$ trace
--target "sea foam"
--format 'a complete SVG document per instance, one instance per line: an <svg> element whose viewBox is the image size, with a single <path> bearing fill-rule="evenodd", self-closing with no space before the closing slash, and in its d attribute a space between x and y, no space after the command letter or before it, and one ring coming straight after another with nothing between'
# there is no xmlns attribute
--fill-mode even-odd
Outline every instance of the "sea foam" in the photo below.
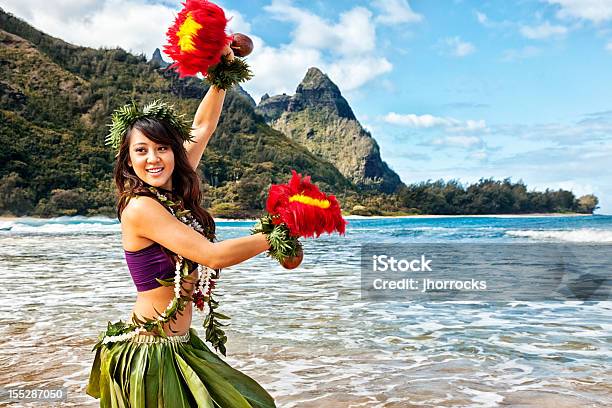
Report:
<svg viewBox="0 0 612 408"><path fill-rule="evenodd" d="M506 235L517 238L529 238L537 240L553 241L574 242L612 242L612 231L608 230L604 230L583 228L584 229L564 230L511 230L506 232Z"/></svg>

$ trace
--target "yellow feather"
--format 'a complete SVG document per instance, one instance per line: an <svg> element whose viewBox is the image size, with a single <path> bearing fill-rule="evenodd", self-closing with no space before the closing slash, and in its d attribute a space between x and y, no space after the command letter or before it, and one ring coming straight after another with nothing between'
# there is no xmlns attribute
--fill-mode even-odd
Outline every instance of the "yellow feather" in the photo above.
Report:
<svg viewBox="0 0 612 408"><path fill-rule="evenodd" d="M289 197L289 201L292 202L296 201L304 204L314 206L325 209L329 207L331 203L327 200L321 200L310 197L301 194L297 194Z"/></svg>
<svg viewBox="0 0 612 408"><path fill-rule="evenodd" d="M187 13L187 17L181 26L177 34L179 38L178 44L181 50L182 51L187 52L195 50L193 38L197 33L202 26L196 21L192 18L191 13Z"/></svg>

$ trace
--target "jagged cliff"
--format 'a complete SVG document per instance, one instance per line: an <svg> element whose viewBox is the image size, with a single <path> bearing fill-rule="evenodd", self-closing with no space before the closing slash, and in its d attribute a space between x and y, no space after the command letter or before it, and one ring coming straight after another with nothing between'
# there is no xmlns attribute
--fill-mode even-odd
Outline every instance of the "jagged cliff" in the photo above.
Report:
<svg viewBox="0 0 612 408"><path fill-rule="evenodd" d="M286 94L274 96L264 95L256 109L274 129L278 130L305 146L314 154L331 162L339 169L342 174L361 188L389 193L396 191L402 184L398 175L381 159L379 147L374 138L360 125L348 103L338 88L326 75L316 68L310 68L292 96Z"/></svg>

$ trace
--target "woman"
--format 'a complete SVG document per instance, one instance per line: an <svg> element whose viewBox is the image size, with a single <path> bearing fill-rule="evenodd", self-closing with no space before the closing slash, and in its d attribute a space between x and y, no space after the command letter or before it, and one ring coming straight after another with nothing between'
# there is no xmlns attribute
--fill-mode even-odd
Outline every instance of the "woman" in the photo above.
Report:
<svg viewBox="0 0 612 408"><path fill-rule="evenodd" d="M215 305L211 292L218 269L237 264L270 249L266 235L258 234L214 243L214 220L200 205L201 195L196 169L206 146L218 122L226 90L211 86L197 110L191 129L165 104L156 102L140 110L133 105L122 108L113 117L112 144L119 147L114 174L119 196L118 209L126 260L138 292L131 322L111 324L96 347L96 354L87 390L87 394L100 399L100 407L275 407L272 397L251 378L232 368L206 346L191 327L194 300L200 307L207 301L209 308L207 339L224 354L225 335L214 322ZM223 61L231 64L233 52L226 46Z"/></svg>

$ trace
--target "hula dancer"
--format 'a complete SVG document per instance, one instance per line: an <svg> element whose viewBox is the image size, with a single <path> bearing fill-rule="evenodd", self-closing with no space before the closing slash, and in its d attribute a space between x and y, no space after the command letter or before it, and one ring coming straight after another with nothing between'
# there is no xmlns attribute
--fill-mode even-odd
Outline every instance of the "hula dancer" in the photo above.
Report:
<svg viewBox="0 0 612 408"><path fill-rule="evenodd" d="M228 365L202 341L191 327L193 304L205 313L206 340L224 355L226 338L220 321L228 317L216 311L218 303L213 297L213 290L221 268L237 264L270 249L266 235L261 233L216 243L214 219L200 206L201 194L196 169L205 148L218 122L225 95L225 88L234 84L226 78L225 85L211 86L199 107L191 126L167 104L157 100L141 109L134 104L125 106L115 112L108 142L118 150L114 174L119 197L117 210L122 229L122 240L127 263L138 292L131 321L110 324L94 348L96 352L87 390L87 394L100 399L100 407L275 407L274 400L255 380ZM231 48L227 45L223 50L222 64L232 64L234 57ZM208 81L215 84L214 77Z"/></svg>
<svg viewBox="0 0 612 408"><path fill-rule="evenodd" d="M206 345L205 341L225 356L224 314L220 313L213 292L222 268L240 263L265 251L287 268L297 268L304 254L298 238L335 232L344 233L345 225L336 197L324 195L307 177L294 173L288 185L272 185L267 204L268 214L259 219L250 236L215 242L215 224L212 216L199 205L202 198L196 169L207 144L217 125L227 88L252 77L248 66L242 58L252 51L252 42L246 35L225 35L226 20L222 9L206 0L188 0L167 33L169 43L165 49L175 62L173 66L181 76L203 74L211 86L198 108L191 126L165 102L155 101L141 108L131 103L114 112L107 143L117 150L114 178L118 193L117 215L121 222L123 246L127 263L138 293L130 322L109 323L94 347L96 352L86 393L100 400L100 407L237 408L275 408L274 400L254 379L231 367ZM204 313L205 342L199 338L191 324L193 305Z"/></svg>

